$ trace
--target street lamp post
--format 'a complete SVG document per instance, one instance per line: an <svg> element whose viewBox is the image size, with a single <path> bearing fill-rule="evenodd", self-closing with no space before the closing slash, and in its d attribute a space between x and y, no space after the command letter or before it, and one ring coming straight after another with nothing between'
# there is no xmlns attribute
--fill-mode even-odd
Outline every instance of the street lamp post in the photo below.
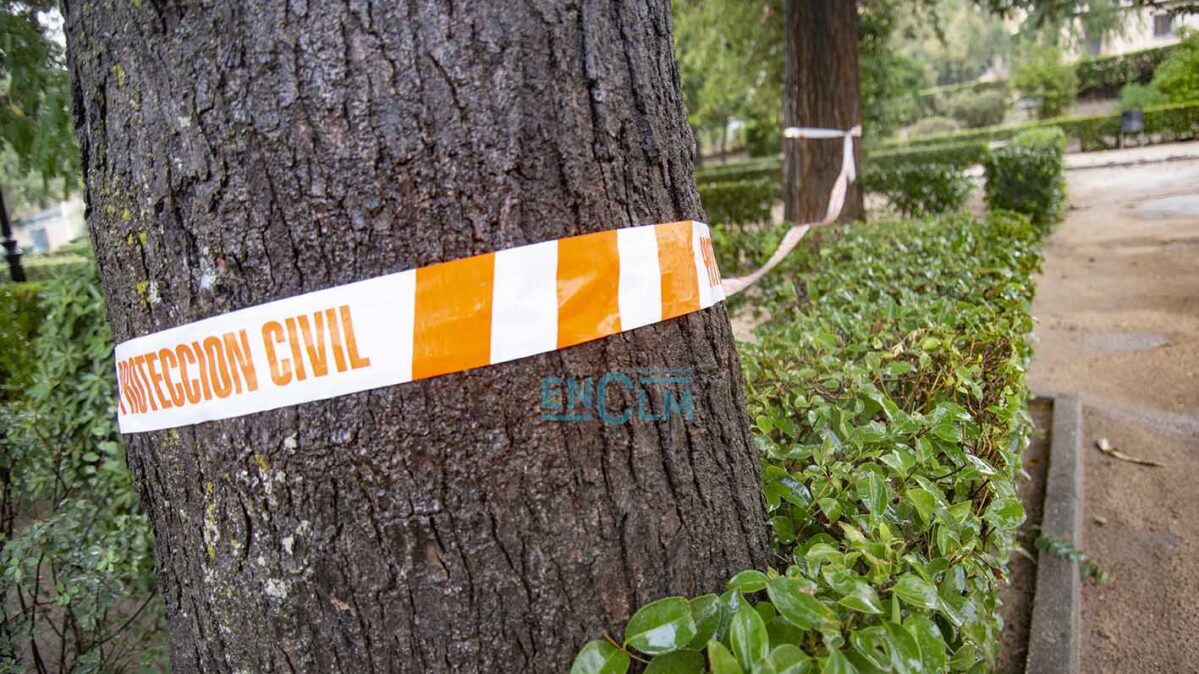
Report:
<svg viewBox="0 0 1199 674"><path fill-rule="evenodd" d="M9 269L12 282L26 282L26 276L20 261L22 252L18 243L13 236L12 230L3 196L4 191L0 190L0 243L5 251L5 256Z"/></svg>

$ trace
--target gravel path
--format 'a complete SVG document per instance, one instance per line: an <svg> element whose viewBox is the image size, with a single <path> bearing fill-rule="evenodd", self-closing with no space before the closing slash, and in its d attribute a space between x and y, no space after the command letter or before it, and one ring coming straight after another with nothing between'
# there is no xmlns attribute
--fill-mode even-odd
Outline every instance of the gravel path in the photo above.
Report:
<svg viewBox="0 0 1199 674"><path fill-rule="evenodd" d="M1110 163L1125 165L1069 171L1071 212L1046 245L1046 260L1034 310L1038 319L1036 353L1029 377L1038 392L1078 391L1085 405L1083 549L1112 573L1109 585L1084 584L1082 612L1082 672L1199 672L1199 503L1199 157L1199 142L1103 154ZM1158 461L1165 467L1148 467L1111 459L1094 448L1100 436L1125 453ZM1152 164L1154 153L1164 154L1171 160Z"/></svg>

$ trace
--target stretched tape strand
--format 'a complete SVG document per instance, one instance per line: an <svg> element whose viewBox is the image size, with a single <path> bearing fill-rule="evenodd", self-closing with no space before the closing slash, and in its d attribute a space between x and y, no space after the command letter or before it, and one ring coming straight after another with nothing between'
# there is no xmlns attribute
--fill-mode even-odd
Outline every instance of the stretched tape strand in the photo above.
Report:
<svg viewBox="0 0 1199 674"><path fill-rule="evenodd" d="M119 427L122 433L145 432L234 417L495 364L568 347L707 308L724 299L708 227L701 222L683 221L587 234L430 265L238 310L122 342L116 349Z"/></svg>

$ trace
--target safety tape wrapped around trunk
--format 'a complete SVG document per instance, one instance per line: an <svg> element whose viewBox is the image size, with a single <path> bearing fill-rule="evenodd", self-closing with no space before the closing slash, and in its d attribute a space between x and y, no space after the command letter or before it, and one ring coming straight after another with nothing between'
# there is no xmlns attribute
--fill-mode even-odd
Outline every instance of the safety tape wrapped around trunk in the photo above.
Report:
<svg viewBox="0 0 1199 674"><path fill-rule="evenodd" d="M119 427L122 433L145 432L234 417L462 371L557 350L704 309L725 299L707 225L685 221L600 232L518 247L404 271L246 308L126 341L116 347Z"/></svg>

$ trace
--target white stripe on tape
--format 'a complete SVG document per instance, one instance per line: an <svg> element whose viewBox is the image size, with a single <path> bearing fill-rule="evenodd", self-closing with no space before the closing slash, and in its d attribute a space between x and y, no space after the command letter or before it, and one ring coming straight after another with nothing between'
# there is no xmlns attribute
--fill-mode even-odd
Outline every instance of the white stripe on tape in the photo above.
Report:
<svg viewBox="0 0 1199 674"><path fill-rule="evenodd" d="M654 229L641 227L617 230L617 243L621 261L619 291L619 306L622 328L628 330L659 322L662 314L661 287L657 241Z"/></svg>
<svg viewBox="0 0 1199 674"><path fill-rule="evenodd" d="M558 247L556 240L497 252L495 258L494 289L491 328L491 363L500 363L554 350L557 346L558 307L556 285Z"/></svg>

